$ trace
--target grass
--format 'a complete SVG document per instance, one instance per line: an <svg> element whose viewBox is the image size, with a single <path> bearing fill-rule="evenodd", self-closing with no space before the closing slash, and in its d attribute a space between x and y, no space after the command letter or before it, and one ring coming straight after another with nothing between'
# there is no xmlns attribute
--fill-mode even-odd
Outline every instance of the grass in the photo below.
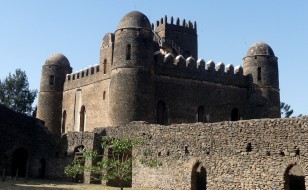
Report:
<svg viewBox="0 0 308 190"><path fill-rule="evenodd" d="M115 187L108 187L103 185L95 184L90 184L76 183L60 181L47 180L29 179L28 180L22 179L15 180L13 179L6 179L6 181L4 182L0 182L0 189L3 190L118 190L121 188ZM123 188L126 190L153 190L155 189L145 188Z"/></svg>

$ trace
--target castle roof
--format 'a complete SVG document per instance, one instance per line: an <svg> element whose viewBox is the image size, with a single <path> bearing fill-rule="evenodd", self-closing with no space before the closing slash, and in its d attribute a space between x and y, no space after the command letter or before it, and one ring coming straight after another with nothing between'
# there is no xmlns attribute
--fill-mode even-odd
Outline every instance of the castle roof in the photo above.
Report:
<svg viewBox="0 0 308 190"><path fill-rule="evenodd" d="M56 65L64 67L70 67L70 64L68 60L64 55L60 53L55 53L57 54L53 54L48 57L45 62L45 65Z"/></svg>
<svg viewBox="0 0 308 190"><path fill-rule="evenodd" d="M246 57L261 55L270 56L275 56L273 51L271 47L267 44L263 42L258 42L254 44L249 48L249 49L246 55Z"/></svg>
<svg viewBox="0 0 308 190"><path fill-rule="evenodd" d="M130 12L123 17L120 22L117 29L130 28L145 28L151 30L151 25L149 19L142 13L137 11L134 11Z"/></svg>

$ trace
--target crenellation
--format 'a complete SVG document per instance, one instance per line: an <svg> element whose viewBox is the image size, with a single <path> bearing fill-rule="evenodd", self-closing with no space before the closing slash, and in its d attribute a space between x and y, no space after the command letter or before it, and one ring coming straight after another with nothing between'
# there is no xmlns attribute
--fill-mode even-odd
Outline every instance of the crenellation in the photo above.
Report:
<svg viewBox="0 0 308 190"><path fill-rule="evenodd" d="M192 57L188 57L186 60L186 67L192 70L196 70L197 69L197 65L195 59Z"/></svg>
<svg viewBox="0 0 308 190"><path fill-rule="evenodd" d="M215 62L213 60L209 60L206 64L206 69L209 71L215 71Z"/></svg>
<svg viewBox="0 0 308 190"><path fill-rule="evenodd" d="M198 59L197 62L197 69L201 71L204 71L205 69L206 64L204 59Z"/></svg>
<svg viewBox="0 0 308 190"><path fill-rule="evenodd" d="M235 69L235 74L239 75L243 75L243 70L242 66L236 66Z"/></svg>
<svg viewBox="0 0 308 190"><path fill-rule="evenodd" d="M232 64L228 64L227 66L226 64L226 73L230 74L234 74L234 66Z"/></svg>
<svg viewBox="0 0 308 190"><path fill-rule="evenodd" d="M220 62L216 64L215 70L220 73L224 73L225 71L225 66L223 62Z"/></svg>

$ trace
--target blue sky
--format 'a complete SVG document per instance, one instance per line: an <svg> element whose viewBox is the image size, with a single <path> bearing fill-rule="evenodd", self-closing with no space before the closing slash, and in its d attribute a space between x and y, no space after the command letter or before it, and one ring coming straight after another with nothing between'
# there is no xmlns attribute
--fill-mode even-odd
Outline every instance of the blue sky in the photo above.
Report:
<svg viewBox="0 0 308 190"><path fill-rule="evenodd" d="M26 71L31 89L39 89L42 66L49 55L59 52L64 54L69 60L74 71L78 71L92 65L98 64L101 41L105 33L114 32L121 18L130 11L137 10L144 13L152 23L166 15L197 22L198 30L199 58L207 60L213 60L217 63L221 61L226 64L241 65L242 59L251 45L258 41L267 42L273 49L275 54L278 58L280 83L281 100L290 104L295 111L294 115L303 114L308 114L308 98L307 80L308 63L307 59L308 51L308 27L307 23L308 13L308 1L253 0L248 1L240 0L227 1L227 0L170 1L120 0L109 1L103 0L94 0L90 1L80 0L69 1L51 0L0 0L0 55L1 61L0 78L4 79L10 72L14 72L17 67Z"/></svg>

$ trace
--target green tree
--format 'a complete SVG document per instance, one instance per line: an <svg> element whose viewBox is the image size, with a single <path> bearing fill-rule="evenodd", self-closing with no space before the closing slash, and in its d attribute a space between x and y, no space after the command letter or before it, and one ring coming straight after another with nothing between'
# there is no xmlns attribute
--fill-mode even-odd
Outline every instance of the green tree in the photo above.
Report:
<svg viewBox="0 0 308 190"><path fill-rule="evenodd" d="M293 109L291 109L291 106L283 102L280 103L281 116L285 118L289 118L293 113Z"/></svg>
<svg viewBox="0 0 308 190"><path fill-rule="evenodd" d="M103 149L108 151L108 157L102 157L101 160L91 166L83 166L82 163L88 158L93 160L97 160L99 156L96 151L84 151L84 158L75 158L71 165L67 166L65 169L65 174L72 177L76 178L77 174L83 174L84 170L101 176L101 179L115 181L119 186L121 190L123 190L124 183L132 179L131 178L132 165L131 152L133 147L138 144L141 143L141 139L133 139L135 140L127 139L116 139L107 137L103 137L101 145Z"/></svg>
<svg viewBox="0 0 308 190"><path fill-rule="evenodd" d="M14 74L9 73L9 74L2 82L0 79L0 103L5 105L11 109L15 111L20 113L24 113L30 116L33 110L33 109L32 105L37 95L37 90L30 90L29 87L28 79L26 73L20 69L16 69Z"/></svg>

